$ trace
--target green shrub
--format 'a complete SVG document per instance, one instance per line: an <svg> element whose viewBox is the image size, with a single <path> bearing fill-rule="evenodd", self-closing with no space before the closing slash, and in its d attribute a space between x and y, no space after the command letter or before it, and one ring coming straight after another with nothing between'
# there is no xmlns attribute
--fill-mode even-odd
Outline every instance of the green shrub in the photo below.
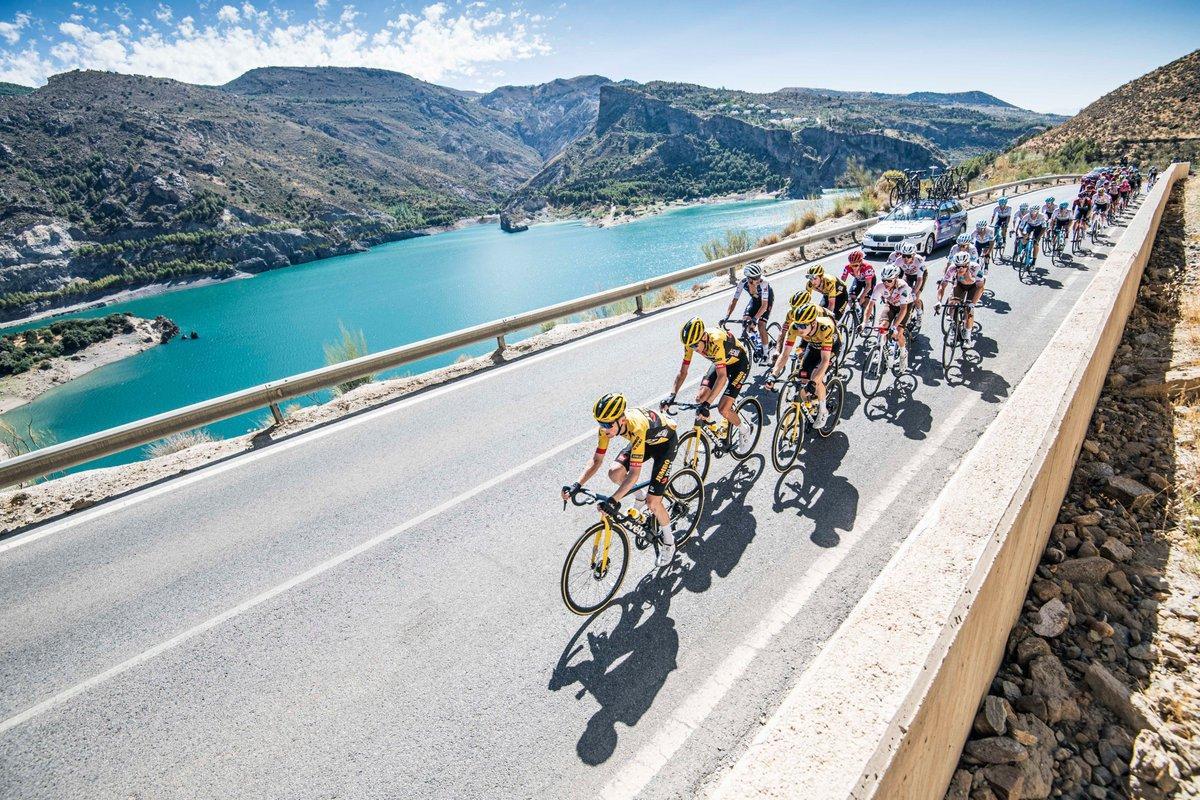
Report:
<svg viewBox="0 0 1200 800"><path fill-rule="evenodd" d="M340 339L336 342L324 344L325 363L329 365L340 363L364 356L369 353L364 333L360 330L352 332L339 320ZM358 387L374 381L375 375L369 375L337 385L334 389L335 395L342 395Z"/></svg>
<svg viewBox="0 0 1200 800"><path fill-rule="evenodd" d="M751 246L749 233L744 230L726 230L723 237L715 238L703 244L701 248L706 261L712 261L749 250Z"/></svg>

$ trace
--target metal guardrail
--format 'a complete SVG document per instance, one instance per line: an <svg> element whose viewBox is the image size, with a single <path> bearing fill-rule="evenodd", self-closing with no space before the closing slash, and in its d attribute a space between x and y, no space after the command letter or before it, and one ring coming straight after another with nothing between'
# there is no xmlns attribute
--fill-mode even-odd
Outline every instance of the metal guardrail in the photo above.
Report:
<svg viewBox="0 0 1200 800"><path fill-rule="evenodd" d="M732 283L737 266L779 253L802 248L807 244L833 239L865 229L879 221L877 216L862 221L804 235L637 282L416 342L263 384L40 449L0 462L0 487L6 487L244 413L269 407L277 423L283 419L279 406L281 402L487 340L496 340L499 354L506 348L505 335L624 300L635 299L639 314L644 311L644 295L675 284L727 270ZM1021 180L968 192L965 199L1026 187L1077 179L1080 175L1053 175Z"/></svg>

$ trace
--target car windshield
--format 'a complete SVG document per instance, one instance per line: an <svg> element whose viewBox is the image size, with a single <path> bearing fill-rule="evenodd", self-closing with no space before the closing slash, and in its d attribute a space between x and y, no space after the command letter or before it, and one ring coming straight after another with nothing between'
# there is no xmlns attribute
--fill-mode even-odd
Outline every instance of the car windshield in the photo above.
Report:
<svg viewBox="0 0 1200 800"><path fill-rule="evenodd" d="M930 220L937 218L935 209L928 207L914 207L910 205L902 205L895 209L888 215L886 219L894 221L907 221Z"/></svg>

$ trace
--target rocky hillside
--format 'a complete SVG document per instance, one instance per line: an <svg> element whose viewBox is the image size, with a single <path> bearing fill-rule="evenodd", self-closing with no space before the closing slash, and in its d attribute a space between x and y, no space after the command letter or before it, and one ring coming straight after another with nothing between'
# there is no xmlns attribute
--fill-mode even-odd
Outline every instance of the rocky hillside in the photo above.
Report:
<svg viewBox="0 0 1200 800"><path fill-rule="evenodd" d="M590 131L597 117L600 88L612 81L600 76L581 76L570 79L560 79L536 86L511 86L501 87L481 97L478 104L501 114L508 126L523 142L536 150L545 159L551 158L572 142Z"/></svg>
<svg viewBox="0 0 1200 800"><path fill-rule="evenodd" d="M1200 80L1200 49L1124 85L1100 98L1067 122L1034 138L1022 145L1022 150L1043 153L1055 152L1073 143L1083 142L1098 148L1107 161L1124 156L1137 161L1167 161L1178 157L1195 159L1200 153L1200 96L1196 88Z"/></svg>
<svg viewBox="0 0 1200 800"><path fill-rule="evenodd" d="M872 170L926 167L1008 146L1019 137L1059 120L1017 109L984 94L899 96L792 88L765 96L669 82L640 85L603 85L594 131L567 147L509 201L506 210L511 217L535 214L545 208L583 208L609 204L624 205L703 196L751 189L782 190L799 197L837 183L852 160Z"/></svg>
<svg viewBox="0 0 1200 800"><path fill-rule="evenodd" d="M31 87L0 81L0 96L28 94L34 91Z"/></svg>

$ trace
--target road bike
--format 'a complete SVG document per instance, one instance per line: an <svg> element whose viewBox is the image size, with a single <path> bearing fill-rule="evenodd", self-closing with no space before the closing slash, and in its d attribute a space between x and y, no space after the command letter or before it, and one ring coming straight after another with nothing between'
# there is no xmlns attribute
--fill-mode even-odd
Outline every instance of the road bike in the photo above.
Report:
<svg viewBox="0 0 1200 800"><path fill-rule="evenodd" d="M885 376L890 372L899 377L905 367L900 361L898 344L891 335L888 327L875 328L874 334L868 344L860 374L860 386L864 397L871 399L879 393Z"/></svg>
<svg viewBox="0 0 1200 800"><path fill-rule="evenodd" d="M1050 253L1053 262L1060 263L1065 263L1064 252L1066 243L1067 231L1062 223L1056 225L1051 239Z"/></svg>
<svg viewBox="0 0 1200 800"><path fill-rule="evenodd" d="M784 473L792 469L803 446L806 431L814 428L821 437L828 437L840 422L845 396L845 384L833 369L829 370L825 381L827 418L825 425L820 427L815 425L818 409L815 391L809 392L813 382L806 377L802 377L796 364L779 392L778 417L772 441L772 462L778 472Z"/></svg>
<svg viewBox="0 0 1200 800"><path fill-rule="evenodd" d="M922 180L925 174L925 170L906 170L902 176L895 179L889 192L889 201L890 207L894 208L906 202L914 202L921 199L921 190Z"/></svg>
<svg viewBox="0 0 1200 800"><path fill-rule="evenodd" d="M728 331L727 325L731 323L741 325L741 332L738 336L738 340L749 356L752 364L763 365L769 365L773 363L772 354L775 340L780 330L779 323L771 323L767 326L768 340L760 343L757 331L757 319L729 318L720 320L721 328Z"/></svg>
<svg viewBox="0 0 1200 800"><path fill-rule="evenodd" d="M1089 223L1088 233L1091 243L1096 246L1101 235L1101 214L1093 210Z"/></svg>
<svg viewBox="0 0 1200 800"><path fill-rule="evenodd" d="M998 224L994 230L992 253L996 254L994 260L998 263L1002 263L1004 259L1004 253L1007 240L1006 232L1004 227Z"/></svg>
<svg viewBox="0 0 1200 800"><path fill-rule="evenodd" d="M736 443L731 441L731 432L726 420L718 415L717 420L705 422L697 415L692 428L679 437L676 461L686 468L695 470L703 479L707 479L711 461L730 453L737 461L744 461L753 451L761 434L764 418L764 412L760 401L753 397L746 397L738 401L733 408L740 421ZM695 410L700 407L698 403L673 403L661 405L664 411L678 410Z"/></svg>
<svg viewBox="0 0 1200 800"><path fill-rule="evenodd" d="M1026 277L1031 274L1035 263L1036 244L1033 235L1029 234L1023 238L1019 238L1014 251L1013 264L1017 272L1019 281L1024 282Z"/></svg>
<svg viewBox="0 0 1200 800"><path fill-rule="evenodd" d="M954 362L956 353L964 357L969 332L966 326L968 310L979 307L977 303L965 302L951 298L934 311L941 314L943 335L942 362L944 375L947 380Z"/></svg>
<svg viewBox="0 0 1200 800"><path fill-rule="evenodd" d="M1071 246L1071 253L1078 256L1084 252L1082 243L1084 235L1084 225L1077 223L1073 223L1072 227Z"/></svg>
<svg viewBox="0 0 1200 800"><path fill-rule="evenodd" d="M605 514L576 540L569 550L564 562L560 584L562 599L569 610L578 615L589 615L607 607L619 590L628 568L631 538L638 551L652 546L656 557L658 552L659 524L652 512L632 506L613 515ZM663 501L673 526L682 523L676 531L675 546L680 548L696 531L703 513L704 489L700 475L691 469L681 469L672 475L664 491ZM570 501L577 506L601 504L608 500L608 496L581 488L570 494ZM632 488L630 494L650 486L648 479Z"/></svg>

